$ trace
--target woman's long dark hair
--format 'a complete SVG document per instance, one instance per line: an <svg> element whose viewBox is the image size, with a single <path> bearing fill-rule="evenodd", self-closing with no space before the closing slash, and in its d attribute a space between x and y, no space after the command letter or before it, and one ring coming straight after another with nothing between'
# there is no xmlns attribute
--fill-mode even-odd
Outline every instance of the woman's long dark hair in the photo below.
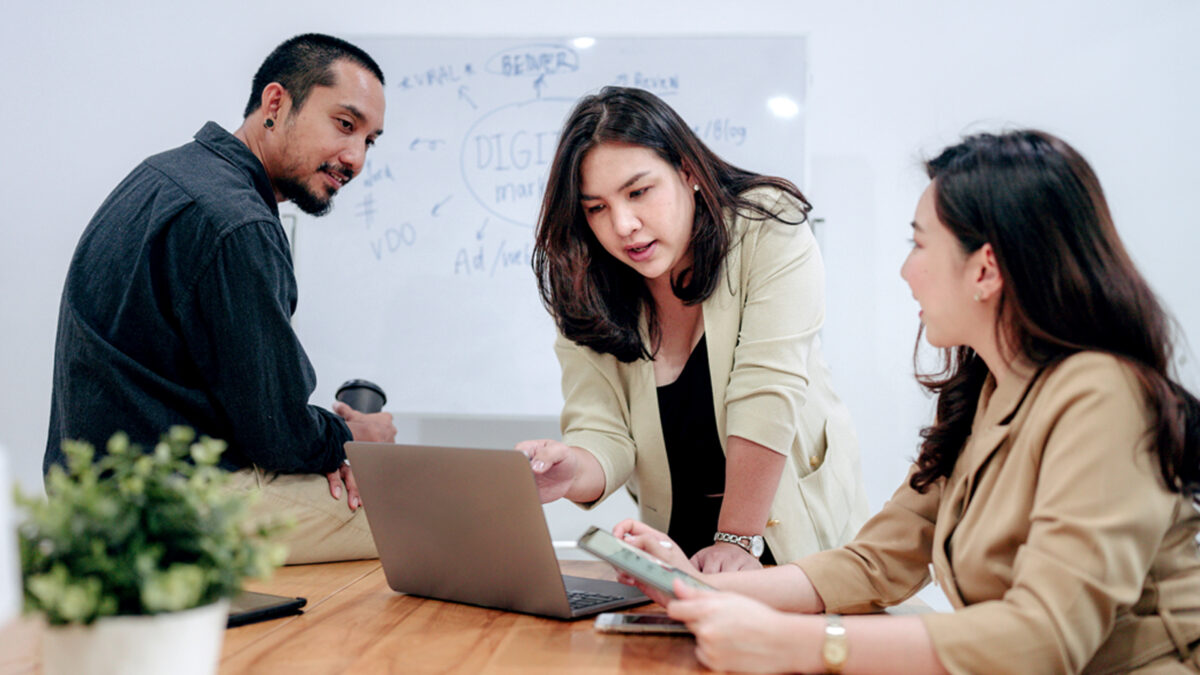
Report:
<svg viewBox="0 0 1200 675"><path fill-rule="evenodd" d="M741 194L756 186L773 186L795 197L805 214L811 207L798 188L786 179L750 173L724 161L707 148L673 109L653 94L636 88L606 87L599 94L582 97L566 121L553 160L537 226L532 263L543 302L564 336L576 343L627 362L652 357L660 332L647 286L638 272L609 255L591 232L580 199L580 165L589 150L603 143L625 143L649 148L675 169L685 168L699 187L691 240L692 266L671 279L673 292L688 305L708 299L717 287L723 262L731 246L731 236L722 214L735 210L750 217L779 218ZM643 308L647 312L651 346L644 343L638 327Z"/></svg>
<svg viewBox="0 0 1200 675"><path fill-rule="evenodd" d="M997 338L1009 349L1047 370L1075 352L1093 350L1110 353L1134 367L1156 422L1152 431L1162 477L1170 490L1194 496L1200 486L1200 402L1170 377L1172 350L1170 319L1128 255L1116 231L1100 183L1088 163L1066 142L1041 131L1025 130L996 135L982 134L969 137L925 164L934 189L936 216L952 231L968 254L989 243L994 251L1003 283L998 306ZM989 369L972 349L961 346L943 351L944 367L940 373L917 377L926 389L938 395L935 424L922 430L923 441L911 487L923 491L941 476L949 476L971 429L976 403Z"/></svg>

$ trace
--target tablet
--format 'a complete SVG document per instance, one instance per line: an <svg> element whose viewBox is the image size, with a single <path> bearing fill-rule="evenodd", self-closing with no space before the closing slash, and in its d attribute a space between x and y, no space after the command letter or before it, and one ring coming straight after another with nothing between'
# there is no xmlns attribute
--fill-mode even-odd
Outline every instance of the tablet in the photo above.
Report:
<svg viewBox="0 0 1200 675"><path fill-rule="evenodd" d="M227 625L229 628L295 614L301 613L301 609L307 602L306 598L300 597L290 597L247 591L243 591L231 600Z"/></svg>
<svg viewBox="0 0 1200 675"><path fill-rule="evenodd" d="M607 531L591 526L578 540L579 547L598 557L624 572L674 598L673 581L678 578L697 588L715 590L710 586L689 575L681 570L654 558L643 551L619 539Z"/></svg>

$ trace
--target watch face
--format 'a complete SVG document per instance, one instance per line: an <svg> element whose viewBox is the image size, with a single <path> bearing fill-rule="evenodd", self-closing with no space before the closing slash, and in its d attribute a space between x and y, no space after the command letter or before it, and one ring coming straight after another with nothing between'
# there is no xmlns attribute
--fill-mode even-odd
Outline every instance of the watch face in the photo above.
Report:
<svg viewBox="0 0 1200 675"><path fill-rule="evenodd" d="M717 532L714 536L714 541L730 543L734 544L742 548L756 558L760 558L765 549L764 538L760 535L738 535L721 532Z"/></svg>
<svg viewBox="0 0 1200 675"><path fill-rule="evenodd" d="M756 558L760 557L764 550L764 538L760 535L756 535L750 538L750 553Z"/></svg>
<svg viewBox="0 0 1200 675"><path fill-rule="evenodd" d="M848 653L848 646L845 641L841 640L833 641L827 640L824 645L822 650L824 659L827 667L839 667L847 661Z"/></svg>

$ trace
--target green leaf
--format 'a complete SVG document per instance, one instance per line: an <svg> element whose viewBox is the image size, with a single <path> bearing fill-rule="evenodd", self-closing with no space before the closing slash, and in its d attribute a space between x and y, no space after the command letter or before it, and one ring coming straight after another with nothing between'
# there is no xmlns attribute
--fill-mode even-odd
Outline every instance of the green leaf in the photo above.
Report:
<svg viewBox="0 0 1200 675"><path fill-rule="evenodd" d="M85 442L68 440L63 442L62 447L64 453L67 459L67 465L70 475L76 476L90 468L93 462L94 454L94 447L90 444Z"/></svg>
<svg viewBox="0 0 1200 675"><path fill-rule="evenodd" d="M196 565L186 564L175 564L164 572L153 572L145 579L141 594L142 605L149 614L166 611L177 611L198 606L205 590L206 577L204 569Z"/></svg>
<svg viewBox="0 0 1200 675"><path fill-rule="evenodd" d="M53 567L50 573L29 577L26 581L27 602L30 595L35 601L35 608L45 611L52 623L89 623L96 618L102 605L103 594L101 580L94 577L77 579L70 576L65 566L60 564Z"/></svg>
<svg viewBox="0 0 1200 675"><path fill-rule="evenodd" d="M125 432L118 431L110 438L106 446L107 452L111 455L122 455L132 450L129 437Z"/></svg>
<svg viewBox="0 0 1200 675"><path fill-rule="evenodd" d="M169 444L176 447L181 446L185 446L190 443L195 439L195 433L193 429L189 427L180 425L176 425L169 428L166 439Z"/></svg>
<svg viewBox="0 0 1200 675"><path fill-rule="evenodd" d="M208 466L215 465L221 454L227 449L227 444L223 441L212 439L208 437L203 437L199 442L192 445L190 449L191 457L196 464L202 466Z"/></svg>

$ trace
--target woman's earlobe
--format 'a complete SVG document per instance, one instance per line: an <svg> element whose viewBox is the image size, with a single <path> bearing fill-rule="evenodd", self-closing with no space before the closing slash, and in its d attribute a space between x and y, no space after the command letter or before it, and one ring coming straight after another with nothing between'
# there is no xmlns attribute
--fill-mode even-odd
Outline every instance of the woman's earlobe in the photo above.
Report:
<svg viewBox="0 0 1200 675"><path fill-rule="evenodd" d="M684 184L692 187L693 191L699 192L699 186L698 182L695 178L693 172L685 165L681 165L679 169L680 177Z"/></svg>

